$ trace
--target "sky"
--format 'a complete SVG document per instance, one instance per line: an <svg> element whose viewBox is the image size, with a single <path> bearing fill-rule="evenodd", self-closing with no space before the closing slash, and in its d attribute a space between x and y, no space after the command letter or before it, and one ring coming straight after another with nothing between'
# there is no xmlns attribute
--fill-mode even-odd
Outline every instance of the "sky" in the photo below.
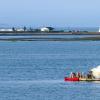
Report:
<svg viewBox="0 0 100 100"><path fill-rule="evenodd" d="M0 0L0 25L3 26L3 25L5 26L9 25L14 26L25 26L23 25L30 26L38 27L41 26L48 26L65 27L78 27L76 26L83 27L91 27L100 26L100 0Z"/></svg>

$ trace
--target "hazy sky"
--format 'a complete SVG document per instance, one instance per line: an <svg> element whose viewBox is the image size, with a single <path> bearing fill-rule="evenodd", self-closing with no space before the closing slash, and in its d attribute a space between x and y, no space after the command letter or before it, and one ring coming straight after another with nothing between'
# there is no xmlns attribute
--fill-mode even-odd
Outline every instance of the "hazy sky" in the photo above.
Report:
<svg viewBox="0 0 100 100"><path fill-rule="evenodd" d="M14 25L18 26L22 25L33 26L44 26L48 25L53 26L63 26L61 27L68 26L100 26L100 0L0 0L0 25Z"/></svg>

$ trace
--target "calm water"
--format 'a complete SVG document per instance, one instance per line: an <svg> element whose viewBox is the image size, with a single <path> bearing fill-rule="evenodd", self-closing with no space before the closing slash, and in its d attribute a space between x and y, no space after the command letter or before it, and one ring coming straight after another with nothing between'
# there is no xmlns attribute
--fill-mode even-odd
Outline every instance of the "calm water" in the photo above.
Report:
<svg viewBox="0 0 100 100"><path fill-rule="evenodd" d="M7 42L1 41L0 44L0 100L81 100L100 100L100 82L64 82L64 77L68 75L71 71L81 71L86 72L90 69L98 65L100 65L100 41L88 41L82 42L84 41L72 42L65 42L41 41L43 42L39 41L27 42L29 41L23 42Z"/></svg>

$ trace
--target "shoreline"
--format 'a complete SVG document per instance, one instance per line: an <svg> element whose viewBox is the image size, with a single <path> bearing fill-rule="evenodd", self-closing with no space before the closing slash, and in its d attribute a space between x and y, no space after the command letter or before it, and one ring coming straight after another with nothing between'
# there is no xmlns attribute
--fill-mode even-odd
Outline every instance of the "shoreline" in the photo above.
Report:
<svg viewBox="0 0 100 100"><path fill-rule="evenodd" d="M0 36L24 36L37 35L100 35L100 32L46 32L48 33L44 32L0 32Z"/></svg>
<svg viewBox="0 0 100 100"><path fill-rule="evenodd" d="M12 32L7 33L9 32L5 32L1 33L0 31L0 37L1 35L0 40L1 41L100 41L100 32L50 32L46 33L40 32L24 32L18 33L20 32L16 32L12 33L14 32L10 33ZM83 35L83 37L75 37L69 38L71 37L66 38L68 37L62 37L64 38L60 37L61 36L65 35L64 36L70 35L79 36L79 35L82 36ZM52 36L50 35L55 36L59 35L60 36L58 37L53 37L52 38L48 36ZM10 37L4 38L7 36L17 36L19 37ZM21 37L21 39L19 36L25 36L25 37ZM31 37L27 37L28 36L33 36ZM87 36L84 37L85 34ZM3 38L1 37L4 36ZM38 37L33 37L36 36ZM49 37L44 37L47 36Z"/></svg>
<svg viewBox="0 0 100 100"><path fill-rule="evenodd" d="M47 38L43 37L36 37L26 38L28 37L22 38L11 38L13 37L9 38L0 38L0 41L67 41L65 42L70 41L100 41L100 35L99 37L97 36L93 37L82 37L68 38L51 38L45 37Z"/></svg>

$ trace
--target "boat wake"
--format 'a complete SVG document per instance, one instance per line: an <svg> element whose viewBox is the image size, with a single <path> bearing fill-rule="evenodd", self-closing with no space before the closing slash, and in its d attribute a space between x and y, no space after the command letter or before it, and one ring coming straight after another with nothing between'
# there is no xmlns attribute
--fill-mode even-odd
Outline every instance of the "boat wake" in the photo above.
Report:
<svg viewBox="0 0 100 100"><path fill-rule="evenodd" d="M17 80L13 80L15 81L10 80L8 81L0 81L0 83L5 83L18 84L55 84L64 83L64 80L24 80L26 81L22 80L21 81Z"/></svg>

